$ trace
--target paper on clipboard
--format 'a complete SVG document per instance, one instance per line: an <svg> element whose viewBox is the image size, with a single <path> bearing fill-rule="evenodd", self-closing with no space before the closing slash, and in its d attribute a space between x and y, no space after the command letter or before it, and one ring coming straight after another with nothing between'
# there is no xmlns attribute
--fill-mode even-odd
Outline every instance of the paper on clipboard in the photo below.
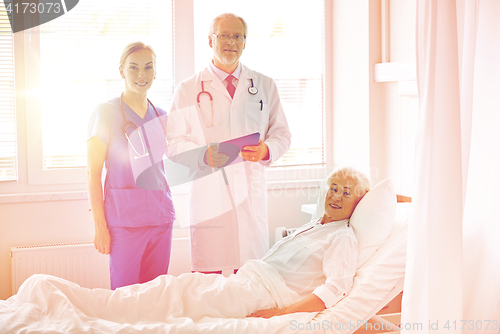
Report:
<svg viewBox="0 0 500 334"><path fill-rule="evenodd" d="M260 133L258 132L252 134L240 137L219 143L219 147L218 152L226 154L229 157L226 163L219 168L245 161L239 156L239 152L246 146L255 146L259 145Z"/></svg>

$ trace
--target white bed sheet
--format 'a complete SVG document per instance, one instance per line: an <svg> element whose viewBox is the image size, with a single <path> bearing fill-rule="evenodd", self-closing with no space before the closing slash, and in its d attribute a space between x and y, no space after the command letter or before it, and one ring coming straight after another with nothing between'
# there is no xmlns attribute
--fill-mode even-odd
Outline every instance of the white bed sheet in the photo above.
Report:
<svg viewBox="0 0 500 334"><path fill-rule="evenodd" d="M181 333L295 333L292 323L308 323L316 313L299 313L266 319L256 318L245 318L240 314L248 314L258 309L271 307L275 303L280 306L292 303L299 299L298 295L288 288L274 269L262 261L249 261L229 280L237 280L233 287L240 285L243 279L249 287L248 292L234 294L231 285L220 275L186 274L177 277L166 275L144 284L129 286L113 291L102 289L87 289L62 279L45 275L34 275L21 286L18 293L5 301L0 301L0 333ZM228 316L241 316L238 318L228 318ZM211 313L212 317L202 315ZM183 313L183 308L189 312Z"/></svg>

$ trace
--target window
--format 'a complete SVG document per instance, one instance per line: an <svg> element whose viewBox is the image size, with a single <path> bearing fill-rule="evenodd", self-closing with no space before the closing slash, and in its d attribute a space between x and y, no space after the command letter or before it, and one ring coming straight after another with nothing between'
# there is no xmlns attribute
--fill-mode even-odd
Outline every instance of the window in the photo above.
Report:
<svg viewBox="0 0 500 334"><path fill-rule="evenodd" d="M153 47L157 56L157 77L148 96L157 105L168 110L171 102L173 82L172 59L172 3L161 0L147 0L140 2L128 0L81 0L75 8L63 16L38 27L39 37L30 39L28 54L32 54L27 72L30 78L40 78L30 81L28 89L33 95L28 126L42 130L40 135L32 135L40 132L27 130L31 140L27 141L36 147L36 151L30 148L29 152L41 166L31 168L32 173L50 175L50 171L82 167L86 166L86 132L89 119L98 104L120 95L124 88L123 80L119 74L119 58L122 50L128 43L140 40ZM39 183L68 182L68 178L49 178L46 182L39 179ZM85 179L77 178L77 182L85 182Z"/></svg>
<svg viewBox="0 0 500 334"><path fill-rule="evenodd" d="M223 11L231 11L244 17L250 25L249 37L242 61L246 65L273 78L277 84L293 137L291 150L274 166L301 166L306 169L312 166L324 170L325 160L324 120L327 114L325 106L325 57L324 0L312 0L305 4L290 5L285 1L247 3L225 0L203 1L178 1L146 0L139 2L128 0L87 0L78 2L76 7L63 16L37 27L22 32L24 58L20 56L26 74L26 142L21 143L27 146L27 178L29 185L45 184L82 186L85 182L86 146L86 135L88 120L97 105L120 94L124 85L118 71L118 60L123 47L130 42L140 40L153 46L156 52L158 75L149 95L154 104L169 110L175 84L204 67L213 56L207 42L208 25L212 19ZM2 147L1 158L6 154ZM10 136L15 139L15 131ZM5 137L2 130L2 143ZM289 172L295 168L286 168Z"/></svg>
<svg viewBox="0 0 500 334"><path fill-rule="evenodd" d="M244 18L249 27L246 47L242 55L241 62L250 68L273 78L277 85L293 138L289 151L272 166L292 166L325 165L324 133L323 128L325 111L323 94L325 81L324 14L324 1L318 0L291 3L286 0L273 1L259 0L248 2L225 0L208 1L204 0L194 0L195 70L200 71L207 66L213 55L208 43L208 32L210 23L216 16L225 12L231 12Z"/></svg>
<svg viewBox="0 0 500 334"><path fill-rule="evenodd" d="M0 6L0 181L9 181L17 179L17 161L16 138L15 96L14 85L14 53L13 36L7 12L4 5L10 1L5 1Z"/></svg>

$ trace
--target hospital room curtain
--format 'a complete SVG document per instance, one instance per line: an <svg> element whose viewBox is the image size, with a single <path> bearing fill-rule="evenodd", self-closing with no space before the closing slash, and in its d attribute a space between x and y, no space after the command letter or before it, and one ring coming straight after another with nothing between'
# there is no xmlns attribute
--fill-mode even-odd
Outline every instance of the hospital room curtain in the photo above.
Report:
<svg viewBox="0 0 500 334"><path fill-rule="evenodd" d="M498 210L500 203L500 22L500 1L496 0L417 0L417 76L420 104L416 151L414 210L409 230L407 264L402 313L403 333L500 333L500 216Z"/></svg>

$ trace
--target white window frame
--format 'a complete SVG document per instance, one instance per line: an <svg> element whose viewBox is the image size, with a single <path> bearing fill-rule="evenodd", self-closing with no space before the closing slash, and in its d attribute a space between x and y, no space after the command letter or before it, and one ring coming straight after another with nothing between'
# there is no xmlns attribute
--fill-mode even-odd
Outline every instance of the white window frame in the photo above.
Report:
<svg viewBox="0 0 500 334"><path fill-rule="evenodd" d="M28 166L28 185L86 183L86 168L82 167L76 168L44 170L43 167L42 125L42 118L41 101L40 96L34 94L26 97L26 135ZM26 81L26 92L41 92L40 57L40 27L38 26L26 31L24 40L26 65L26 72L30 79Z"/></svg>
<svg viewBox="0 0 500 334"><path fill-rule="evenodd" d="M52 185L73 184L83 188L86 181L86 167L47 170L43 170L42 123L42 114L40 97L35 95L26 96L26 141L18 139L19 144L26 143L27 159L27 173L29 185ZM183 19L174 19L174 59L182 59L182 64L178 61L174 64L175 85L183 79L194 74L194 57L193 0L184 0L182 1L174 1L174 17ZM325 130L325 165L321 166L286 167L275 167L267 168L268 182L286 182L301 181L305 179L323 179L327 171L333 168L333 134ZM24 58L25 70L26 75L25 88L27 92L39 92L41 83L39 56L40 47L39 32L39 27L34 27L24 32L24 55L15 55L16 60ZM330 129L333 123L333 113L332 90L333 82L332 59L333 48L332 37L332 20L325 19L325 83L324 87L325 105L325 129ZM325 18L331 18L333 11L332 2L325 0ZM16 91L25 91L23 88Z"/></svg>

